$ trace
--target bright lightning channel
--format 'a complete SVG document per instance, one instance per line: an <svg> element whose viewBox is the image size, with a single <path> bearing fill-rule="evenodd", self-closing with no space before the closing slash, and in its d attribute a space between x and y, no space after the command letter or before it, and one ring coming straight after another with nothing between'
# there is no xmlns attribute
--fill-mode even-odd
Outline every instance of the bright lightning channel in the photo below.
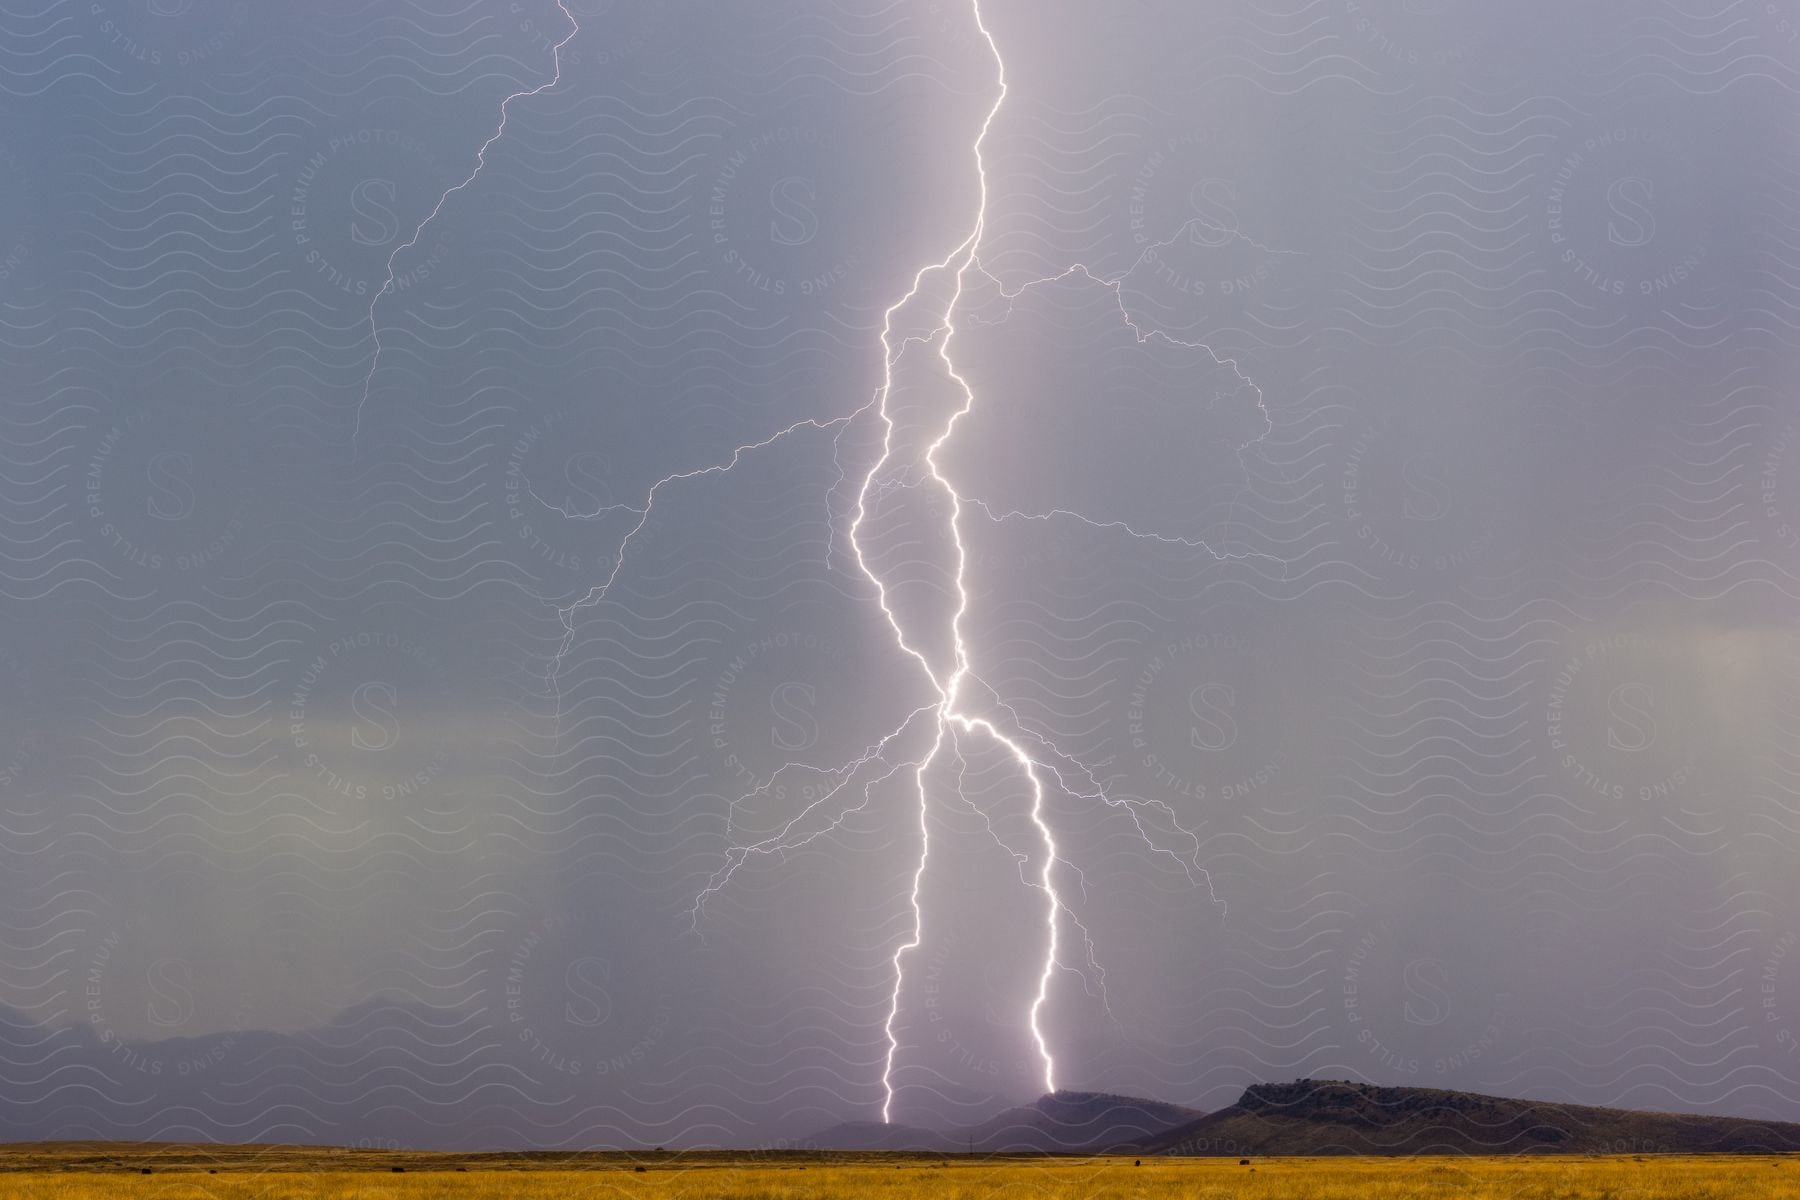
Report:
<svg viewBox="0 0 1800 1200"><path fill-rule="evenodd" d="M1061 957L1060 917L1076 927L1105 1001L1104 971L1094 959L1091 937L1056 889L1056 867L1070 867L1085 890L1085 877L1061 855L1045 813L1046 773L1071 798L1100 802L1129 813L1146 845L1181 864L1190 881L1204 882L1215 903L1208 874L1200 864L1201 843L1165 802L1110 796L1091 769L1033 729L974 672L962 628L971 600L964 582L968 555L960 530L966 505L995 521L1071 519L1101 530L1123 529L1132 538L1205 549L1219 560L1268 556L1221 554L1198 540L1136 530L1122 521L1099 521L1063 508L1044 513L996 512L983 501L962 495L942 472L936 458L977 399L949 353L970 271L998 285L977 257L988 218L988 183L983 146L1008 94L1004 58L982 15L980 0L971 0L972 16L995 61L998 93L970 149L975 161L979 195L969 234L943 259L919 268L908 291L885 310L880 338L884 365L882 383L871 400L840 418L804 418L757 442L738 446L723 462L663 477L650 487L641 506L609 505L587 514L546 505L572 519L591 519L622 510L638 517L621 541L610 572L581 598L558 610L564 634L545 675L561 721L560 670L575 638L578 613L604 601L623 570L631 543L649 522L656 495L671 484L732 471L745 456L804 430L837 430L833 448L852 424L872 409L883 423L882 452L860 484L847 540L900 649L918 663L937 700L915 709L857 758L831 768L792 762L777 768L764 783L731 805L731 828L739 806L763 794L790 771L814 772L831 781L829 787L769 838L727 848L725 859L696 897L690 913L696 930L707 900L721 891L752 856L786 855L833 831L872 802L873 788L910 769L919 807L920 852L911 881L912 932L892 957L894 983L884 1029L888 1044L882 1075L882 1120L892 1121L893 1076L905 957L923 944L922 886L930 852L928 773L947 747L965 767L960 736L984 736L1013 760L1031 788L1030 818L1043 844L1042 868L1028 886L1045 894L1046 953L1026 1022L1039 1057L1045 1092L1056 1091L1056 1066L1041 1020ZM934 343L945 372L961 392L961 401L923 455L927 475L950 499L949 528L955 551L956 608L951 618L952 666L943 677L913 643L890 603L887 583L868 560L861 537L871 503L895 485L876 483L894 456L896 423L889 407L897 365L908 347ZM1260 393L1231 359L1220 359L1209 347L1138 328L1125 305L1121 288L1127 276L1199 221L1189 221L1168 241L1149 247L1123 275L1100 280L1080 265L1000 294L1011 303L1026 289L1079 274L1113 291L1123 320L1142 344L1152 338L1206 352L1254 391L1266 434L1270 424ZM953 270L954 288L931 332L894 341L894 317L918 296L928 276ZM890 761L889 750L928 713L931 717L932 739L920 756ZM992 718L969 711L965 697L972 682L984 690L1020 733L1008 736ZM1152 809L1188 843L1183 853L1162 846L1141 819L1144 808ZM963 795L959 774L958 798L983 817L990 835L1023 871L1029 857L1001 840L988 817ZM858 791L861 800L840 807L833 802ZM829 814L822 825L810 820L821 811ZM1073 780L1058 763L1080 774Z"/></svg>
<svg viewBox="0 0 1800 1200"><path fill-rule="evenodd" d="M885 1031L889 1042L883 1070L883 1121L892 1122L894 1060L899 1049L895 1030L904 982L904 957L923 942L923 913L919 890L929 861L929 801L925 778L949 735L981 733L1014 759L1031 790L1030 816L1044 847L1038 886L1046 895L1046 950L1036 992L1027 1011L1027 1025L1038 1052L1046 1094L1056 1091L1056 1066L1040 1021L1060 959L1059 915L1070 912L1056 889L1055 868L1061 857L1045 813L1045 769L1062 781L1052 762L1039 762L1021 738L1006 735L993 720L967 711L962 702L973 673L962 626L971 601L965 583L968 555L960 531L965 499L942 472L937 457L976 402L973 389L957 368L950 349L957 332L954 316L965 292L970 269L981 271L978 255L986 225L989 191L983 147L1008 94L1005 61L981 11L980 0L971 0L972 17L995 62L997 94L970 149L976 165L978 200L970 234L944 260L919 271L910 290L885 313L883 326L884 378L877 398L885 429L882 454L863 481L848 537L860 567L876 588L878 601L899 645L918 661L938 694L936 735L922 760L914 768L920 815L921 848L911 887L912 934L893 954L894 981ZM894 422L887 408L899 354L891 340L893 316L918 294L928 273L950 269L954 263L954 287L929 340L935 340L943 370L961 392L962 401L922 456L932 481L950 498L949 529L955 551L956 608L950 620L954 663L948 677L940 680L923 654L908 645L903 627L889 604L886 586L867 560L858 534L867 517L867 498L876 478L893 455ZM1117 282L1111 283L1127 325L1132 325ZM1054 746L1037 737L1037 743L1059 756ZM1082 930L1092 964L1091 941ZM1141 342L1149 336L1131 326ZM1191 834L1197 862L1199 841Z"/></svg>
<svg viewBox="0 0 1800 1200"><path fill-rule="evenodd" d="M385 281L370 302L367 319L374 346L372 358L355 414L352 436L352 459L356 456L363 413L368 401L383 349L376 312L378 303L396 285L396 264L399 256L417 245L425 230L439 214L451 196L472 184L486 165L485 153L506 133L509 107L514 101L534 97L554 87L560 82L562 49L580 32L580 26L564 0L555 0L556 5L571 26L569 32L552 46L553 73L550 79L537 87L512 93L500 102L498 128L478 147L475 165L465 179L446 190L417 227L413 235L394 249L387 260Z"/></svg>
<svg viewBox="0 0 1800 1200"><path fill-rule="evenodd" d="M1138 803L1110 798L1098 784L1086 791L1066 778L1056 762L1072 763L1091 781L1094 774L1041 735L1029 731L1016 712L995 698L1022 733L1010 737L991 719L970 711L965 698L970 682L983 683L973 672L962 625L971 601L966 586L967 550L960 533L965 504L997 520L1071 518L1101 529L1123 529L1133 537L1205 548L1201 542L1139 531L1121 522L1099 522L1062 508L1044 514L994 513L985 503L963 496L941 471L937 457L976 402L974 392L951 356L956 311L963 298L971 270L998 284L981 266L978 255L987 219L988 185L983 146L1008 94L1004 59L981 14L979 0L972 0L973 17L996 65L998 93L970 150L976 162L979 196L970 232L943 260L921 267L907 292L885 311L881 337L885 372L874 402L884 427L881 454L862 481L848 538L861 572L869 579L898 646L918 663L937 697L937 703L915 711L861 758L825 772L837 782L770 839L729 849L725 863L696 898L692 914L697 924L703 906L751 855L786 853L834 829L869 803L869 788L910 767L919 804L920 853L911 880L912 932L892 957L894 984L884 1028L888 1043L882 1075L884 1122L893 1120L893 1069L899 1046L896 1031L907 955L923 942L922 886L930 851L928 774L949 741L959 761L963 759L959 734L987 737L1013 759L1031 789L1031 820L1043 845L1042 866L1033 887L1045 894L1046 953L1026 1022L1038 1053L1045 1092L1056 1090L1056 1067L1041 1020L1061 957L1060 920L1065 917L1081 932L1088 963L1098 977L1104 1002L1104 971L1094 959L1091 938L1057 891L1056 868L1063 860L1044 810L1046 772L1070 795L1128 809L1147 843L1180 861L1190 878L1203 877L1198 837L1182 828L1167 805L1147 801L1192 843L1188 855L1159 847L1140 818ZM923 454L927 475L950 499L949 527L955 553L956 608L951 620L953 661L943 678L911 640L890 603L886 583L867 558L861 535L872 499L888 490L876 481L894 456L895 423L888 406L898 362L910 345L935 343L944 371L961 392L961 402ZM893 340L894 317L917 297L929 275L954 270L954 287L934 328L926 335ZM888 763L886 748L928 710L935 715L933 737L921 758ZM864 783L861 802L834 815L827 826L793 836L817 811L827 807L872 763L882 764L882 772ZM1161 247L1150 247L1123 276L1097 281L1114 292L1122 319L1141 343L1162 335L1137 328L1122 300L1122 281ZM1010 302L1025 289L1076 273L1095 278L1078 265L1054 279L1036 280L1004 296ZM1026 857L999 839L989 820L987 830L1024 870ZM791 762L776 771L754 797L789 770L818 770ZM1212 357L1238 374L1235 363Z"/></svg>

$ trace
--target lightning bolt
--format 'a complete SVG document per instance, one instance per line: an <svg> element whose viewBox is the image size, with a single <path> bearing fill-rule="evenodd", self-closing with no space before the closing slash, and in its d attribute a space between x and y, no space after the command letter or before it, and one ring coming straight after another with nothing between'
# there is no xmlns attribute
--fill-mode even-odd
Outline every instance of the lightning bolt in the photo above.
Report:
<svg viewBox="0 0 1800 1200"><path fill-rule="evenodd" d="M571 26L569 32L552 47L553 72L550 79L537 87L510 94L501 101L497 129L478 147L475 165L465 179L446 190L416 228L412 236L394 249L387 260L385 281L370 302L367 319L374 345L373 354L356 409L352 437L352 460L356 457L362 419L379 365L383 348L377 318L377 305L396 286L396 263L400 255L416 246L426 229L439 214L451 196L472 184L486 165L485 153L506 133L509 107L514 101L534 97L554 87L560 82L562 49L581 31L578 22L563 0L554 1Z"/></svg>
<svg viewBox="0 0 1800 1200"><path fill-rule="evenodd" d="M1062 965L1062 920L1077 928L1104 998L1104 973L1094 958L1092 940L1058 891L1057 867L1071 867L1061 854L1046 814L1046 776L1068 795L1129 810L1145 843L1181 862L1190 879L1204 878L1198 838L1182 828L1167 804L1111 798L1090 770L1035 732L974 673L963 627L971 599L965 584L968 554L960 529L966 506L996 521L1074 519L1100 529L1122 529L1134 538L1210 549L1196 540L1137 530L1122 522L1099 522L1063 508L1041 514L995 513L986 503L963 496L941 470L938 457L976 401L974 390L958 369L951 349L957 333L956 314L973 273L999 285L978 260L988 212L988 181L983 147L1008 95L1005 61L976 1L972 0L973 17L996 65L997 94L971 147L978 181L978 201L968 234L944 259L920 268L906 293L885 310L881 335L884 373L873 403L884 427L880 455L861 483L847 537L858 567L874 587L876 599L899 648L918 664L937 701L913 712L862 757L827 771L836 783L772 838L728 850L725 862L697 897L692 912L696 925L704 905L752 855L781 854L811 842L867 807L871 788L910 768L918 807L920 847L911 882L912 930L892 956L893 988L884 1029L888 1044L883 1069L883 1121L892 1121L894 1063L900 1047L896 1030L908 955L923 944L924 920L921 890L930 859L930 794L926 777L948 746L962 763L962 737L984 738L1008 755L1031 790L1030 819L1043 848L1037 880L1023 880L1044 895L1045 955L1025 1021L1037 1049L1045 1092L1056 1091L1056 1066L1042 1022L1056 970ZM872 503L899 485L878 481L894 456L896 423L889 406L899 362L910 346L931 345L962 399L924 452L925 476L950 499L948 528L954 549L956 607L949 624L953 649L949 671L940 673L912 640L890 601L888 584L869 560L863 536ZM1120 277L1099 280L1082 265L1001 293L1010 306L1025 289L1080 274L1113 291L1121 316L1140 344L1154 337L1206 352L1254 389L1232 361L1220 359L1210 349L1138 328L1123 300L1125 278L1195 223L1191 221L1166 242L1150 247ZM954 280L951 293L929 334L895 340L895 317L921 294L929 277L948 272ZM887 748L928 712L932 715L932 736L922 755L896 763L888 761ZM1141 819L1140 807L1154 808L1188 839L1189 849L1181 854L1159 845ZM1004 731L995 717L977 712L968 695L972 683L980 686L1017 732ZM834 813L822 827L814 821L862 777L861 800ZM1028 856L1000 840L986 814L977 809L995 840L1024 872ZM788 771L820 769L790 762L778 770L752 796L759 794ZM1058 763L1069 764L1092 784L1087 787L1066 775ZM962 791L959 771L957 798L974 809Z"/></svg>
<svg viewBox="0 0 1800 1200"><path fill-rule="evenodd" d="M881 456L864 479L848 538L860 568L875 586L877 599L899 646L917 660L938 696L935 737L914 770L920 820L920 851L911 886L912 933L892 956L894 981L885 1028L888 1044L883 1073L883 1121L891 1123L894 1094L892 1075L899 1044L895 1030L904 982L904 959L923 943L923 910L919 892L929 860L929 797L925 776L950 738L961 758L959 735L983 735L1012 758L1031 791L1030 817L1043 846L1042 867L1035 886L1045 894L1045 956L1025 1022L1038 1052L1046 1094L1056 1091L1056 1065L1041 1023L1052 981L1061 962L1060 917L1066 914L1081 932L1092 965L1092 943L1057 891L1056 866L1063 861L1045 811L1047 773L1069 794L1117 804L1099 786L1085 793L1072 788L1054 762L1071 760L1046 739L1031 733L1010 706L997 702L1021 732L1008 735L993 718L970 711L965 694L974 674L962 626L971 601L965 584L968 556L960 528L967 500L944 474L937 459L975 403L975 391L958 369L950 349L958 332L955 318L972 270L997 283L980 265L978 254L986 227L989 194L984 145L1009 93L1005 60L983 17L980 0L971 0L972 17L995 62L997 94L971 147L978 183L977 207L968 236L943 260L920 270L907 293L885 312L883 326L884 376L877 399L885 430ZM923 455L929 479L950 498L948 529L954 546L956 606L951 618L952 668L940 679L923 653L908 642L906 631L890 604L887 587L867 558L859 535L867 517L867 502L876 479L893 456L894 421L888 409L898 358L913 340L935 341L942 368L961 394L961 401ZM918 295L928 274L954 270L952 292L928 338L904 340L897 348L892 339L894 316ZM1103 283L1118 297L1121 316L1142 343L1152 336L1134 325L1122 299L1123 276ZM1062 509L1049 516L1071 516L1101 528L1122 527L1136 537L1143 536L1122 523L1094 522ZM1199 839L1189 832L1193 858L1181 860L1199 872ZM1172 810L1160 806L1178 830ZM1138 830L1154 846L1140 820ZM1008 295L1009 306L1024 287Z"/></svg>
<svg viewBox="0 0 1800 1200"><path fill-rule="evenodd" d="M1025 885L1044 894L1045 957L1026 1017L1046 1092L1056 1091L1056 1063L1041 1022L1063 954L1062 923L1075 927L1105 1001L1105 975L1094 957L1092 939L1058 889L1058 867L1073 873L1086 895L1086 878L1062 855L1046 813L1048 780L1072 799L1102 803L1129 815L1147 846L1173 860L1218 903L1200 859L1201 843L1164 802L1109 795L1096 773L1031 726L975 672L962 627L971 603L965 581L969 556L961 532L966 509L998 522L1072 519L1101 530L1122 530L1134 539L1206 549L1220 560L1269 556L1220 554L1202 541L1133 528L1122 521L1099 521L1060 507L1044 513L998 512L982 500L963 495L941 471L938 456L977 401L974 390L958 369L951 349L958 332L956 317L972 274L1001 286L978 260L988 213L988 179L983 147L1008 95L1006 65L977 0L971 0L972 16L995 62L997 94L970 149L976 168L979 196L968 234L942 259L919 267L908 290L884 311L880 337L884 375L872 399L845 416L799 420L761 440L739 446L722 462L666 476L650 486L642 505L608 505L590 514L548 506L568 518L591 519L622 510L636 515L604 580L559 612L564 635L545 675L561 718L560 672L574 638L579 613L604 601L624 568L631 543L650 520L656 497L666 486L732 471L744 457L804 430L837 430L832 455L841 472L831 494L846 482L838 445L846 429L872 411L882 423L881 453L858 487L847 541L901 652L916 662L935 700L913 710L858 757L831 768L790 761L730 806L728 836L740 806L762 795L791 772L810 772L830 781L821 794L768 838L731 847L695 898L690 914L696 932L705 907L752 857L784 856L827 835L870 806L874 788L909 770L917 803L920 843L910 887L911 933L892 955L893 987L884 1028L888 1044L882 1073L884 1122L892 1120L898 1018L908 955L923 944L924 918L921 891L930 859L931 794L926 777L947 752L966 768L962 739L983 739L1009 758L1030 789L1030 821L1043 848L1036 880L1024 876L1030 857L1001 840L987 815L964 796L960 769L956 797L983 818L994 841L1014 859ZM948 496L956 604L948 625L952 649L948 670L939 670L913 640L891 602L888 583L869 560L863 534L873 503L897 488L928 484ZM961 399L922 454L924 469L917 481L887 482L879 479L895 457L896 420L889 406L900 360L911 347L933 347ZM1011 305L1024 290L1079 274L1115 293L1121 318L1142 344L1153 338L1207 353L1253 392L1267 432L1271 425L1260 393L1232 360L1219 358L1210 348L1137 326L1123 300L1123 284L1135 270L1197 223L1196 219L1145 252L1123 274L1102 280L1080 265L1000 294ZM895 339L895 317L919 297L929 278L949 273L953 286L929 333ZM1166 847L1144 820L1146 809L1181 836L1183 850ZM909 757L897 748L922 724L931 729L928 744ZM1256 246L1236 231L1207 226Z"/></svg>

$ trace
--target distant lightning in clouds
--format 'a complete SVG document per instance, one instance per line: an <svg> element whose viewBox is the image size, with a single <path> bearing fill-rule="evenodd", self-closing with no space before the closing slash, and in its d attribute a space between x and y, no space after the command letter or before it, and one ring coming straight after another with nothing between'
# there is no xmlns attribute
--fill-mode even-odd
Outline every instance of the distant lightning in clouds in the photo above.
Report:
<svg viewBox="0 0 1800 1200"><path fill-rule="evenodd" d="M577 613L603 602L622 572L630 545L650 520L657 494L668 485L713 475L730 473L745 455L768 447L803 429L821 430L844 427L872 408L875 402L871 401L851 413L832 419L808 418L799 420L760 441L737 446L723 462L662 477L649 488L642 506L609 505L588 514L572 514L561 508L554 509L570 517L589 519L615 511L632 512L638 519L621 541L611 569L604 581L592 587L583 597L558 612L565 633L548 669L546 679L557 700L557 727L560 732L560 694L559 679L561 668L575 636Z"/></svg>
<svg viewBox="0 0 1800 1200"><path fill-rule="evenodd" d="M872 399L843 417L802 419L757 442L741 445L719 464L667 476L651 486L642 505L609 505L593 513L563 515L591 518L623 509L639 518L622 540L608 575L576 602L559 610L564 634L546 676L562 714L559 673L572 643L580 610L602 603L621 574L632 541L649 521L657 494L673 483L729 472L747 455L804 429L843 431L872 410L882 423L881 453L858 487L847 541L901 652L917 663L936 700L915 709L856 758L831 767L789 762L730 807L732 829L739 806L764 794L791 771L823 776L829 786L769 838L728 848L724 860L695 898L690 915L697 929L705 906L751 858L786 855L832 832L872 804L874 788L908 771L916 798L920 847L910 880L911 933L892 955L893 986L884 1029L888 1044L883 1067L883 1120L892 1121L898 1019L908 954L924 944L922 889L930 858L930 771L948 753L965 768L964 738L983 739L1009 758L1030 790L1029 818L1043 849L1035 881L1024 874L1031 857L1002 841L988 817L963 794L960 768L956 798L980 815L997 844L1014 859L1027 886L1044 893L1045 956L1024 1022L1037 1049L1044 1089L1056 1091L1056 1064L1042 1023L1053 979L1063 963L1063 922L1076 929L1104 1002L1106 984L1087 931L1058 890L1059 867L1073 873L1085 897L1086 880L1061 852L1045 811L1049 785L1076 800L1099 802L1129 815L1147 846L1181 865L1191 882L1211 884L1199 860L1202 845L1165 802L1110 796L1093 771L1034 729L975 672L962 626L971 602L965 580L969 560L960 525L967 509L997 521L1070 519L1101 530L1121 529L1134 538L1209 550L1218 559L1266 556L1220 554L1196 540L1136 529L1120 521L1101 521L1061 508L1042 513L1000 512L958 490L940 469L938 457L978 398L951 355L958 311L972 273L998 285L978 259L988 213L988 179L983 147L1008 94L1005 63L977 0L971 0L972 16L996 63L997 95L968 151L975 161L979 195L967 235L941 260L919 267L907 292L885 310L880 337L884 365L881 384ZM949 500L948 534L954 553L955 608L948 625L952 651L947 669L935 668L891 603L888 583L869 559L863 536L872 502L900 485L938 487ZM909 347L934 347L943 370L961 398L921 457L925 468L914 483L896 484L878 479L895 458L896 421L891 408L896 370ZM1121 289L1127 276L1197 222L1189 221L1169 241L1148 248L1133 266L1115 279L1098 279L1080 265L1000 294L1009 304L1026 289L1078 274L1113 291L1123 320L1141 344L1153 338L1208 353L1253 392L1268 429L1261 395L1231 360L1221 359L1207 347L1138 328L1125 305ZM928 278L948 272L954 287L928 333L895 339L895 317L920 296ZM1168 848L1145 822L1146 809L1182 840L1182 850ZM930 729L926 745L908 754L901 747L920 726Z"/></svg>
<svg viewBox="0 0 1800 1200"><path fill-rule="evenodd" d="M509 106L516 100L534 97L554 87L560 82L562 49L580 32L579 24L563 0L554 1L571 26L569 32L552 46L552 78L537 87L513 93L501 100L498 128L478 148L475 165L465 179L446 190L417 227L410 238L396 247L387 260L386 275L382 286L370 301L367 318L374 345L373 355L356 410L352 436L352 458L356 454L362 418L380 362L382 347L376 309L381 298L395 288L397 259L401 254L417 245L425 230L438 215L450 197L473 183L486 165L485 153L506 133Z"/></svg>

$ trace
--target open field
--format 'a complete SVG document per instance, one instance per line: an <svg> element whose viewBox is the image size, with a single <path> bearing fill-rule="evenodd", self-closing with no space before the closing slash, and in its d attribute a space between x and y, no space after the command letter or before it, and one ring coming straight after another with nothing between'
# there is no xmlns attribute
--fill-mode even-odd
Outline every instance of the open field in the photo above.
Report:
<svg viewBox="0 0 1800 1200"><path fill-rule="evenodd" d="M15 1200L91 1200L119 1196L180 1200L440 1200L559 1200L566 1197L689 1198L696 1200L811 1200L838 1197L877 1200L970 1200L994 1195L1049 1200L1163 1200L1242 1197L1275 1200L1725 1200L1742 1197L1800 1198L1800 1159L1775 1156L1638 1156L1541 1158L1405 1158L1205 1159L1027 1158L991 1159L937 1155L688 1153L472 1155L339 1151L292 1147L137 1147L94 1145L0 1149L0 1195Z"/></svg>

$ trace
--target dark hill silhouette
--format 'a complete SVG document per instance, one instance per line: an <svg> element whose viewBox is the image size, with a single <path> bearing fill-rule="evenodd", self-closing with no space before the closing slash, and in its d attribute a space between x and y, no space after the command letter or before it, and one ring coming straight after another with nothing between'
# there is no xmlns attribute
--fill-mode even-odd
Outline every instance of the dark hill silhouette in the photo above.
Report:
<svg viewBox="0 0 1800 1200"><path fill-rule="evenodd" d="M1103 1093L1057 1091L1027 1105L1005 1111L959 1135L953 1135L952 1147L992 1153L1123 1153L1166 1131L1191 1123L1202 1116L1198 1111L1160 1102Z"/></svg>
<svg viewBox="0 0 1800 1200"><path fill-rule="evenodd" d="M1562 1104L1415 1087L1385 1087L1349 1082L1300 1080L1292 1083L1251 1085L1235 1104L1139 1143L1143 1153L1169 1155L1315 1155L1703 1153L1800 1150L1800 1124Z"/></svg>

